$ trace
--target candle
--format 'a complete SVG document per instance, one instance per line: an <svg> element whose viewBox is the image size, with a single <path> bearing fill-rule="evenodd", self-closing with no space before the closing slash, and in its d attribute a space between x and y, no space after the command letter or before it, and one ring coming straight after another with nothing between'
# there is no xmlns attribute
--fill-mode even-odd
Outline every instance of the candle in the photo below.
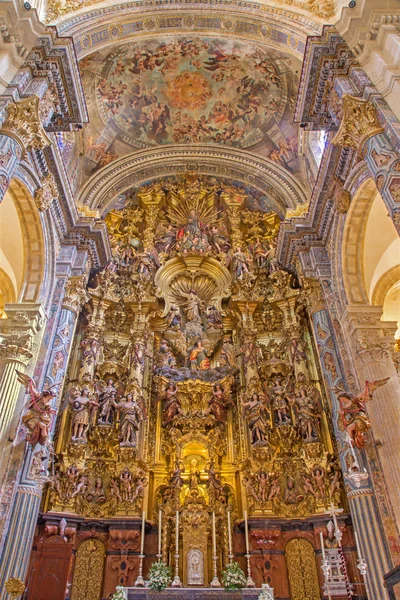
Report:
<svg viewBox="0 0 400 600"><path fill-rule="evenodd" d="M361 559L362 559L362 555L359 542L359 539L356 531L354 531L354 534L356 543L358 558Z"/></svg>
<svg viewBox="0 0 400 600"><path fill-rule="evenodd" d="M230 512L228 509L227 513L228 529L228 554L231 555L232 553L232 546L231 527Z"/></svg>
<svg viewBox="0 0 400 600"><path fill-rule="evenodd" d="M320 538L322 553L322 557L324 561L325 559L325 555L324 540L322 530L320 533Z"/></svg>
<svg viewBox="0 0 400 600"><path fill-rule="evenodd" d="M216 556L216 529L215 518L215 514L213 511L212 516L212 527L213 545L213 556Z"/></svg>
<svg viewBox="0 0 400 600"><path fill-rule="evenodd" d="M158 554L161 555L162 541L162 512L160 508L159 512L158 527Z"/></svg>
<svg viewBox="0 0 400 600"><path fill-rule="evenodd" d="M179 511L176 511L176 554L179 554Z"/></svg>
<svg viewBox="0 0 400 600"><path fill-rule="evenodd" d="M246 554L249 554L249 543L248 528L247 515L247 511L244 511L245 529L245 534L246 550Z"/></svg>
<svg viewBox="0 0 400 600"><path fill-rule="evenodd" d="M142 526L141 545L141 553L143 556L144 550L144 545L145 527L145 511L143 511L142 516Z"/></svg>
<svg viewBox="0 0 400 600"><path fill-rule="evenodd" d="M335 529L335 534L338 530L339 532L340 534L340 529L339 529L337 520L335 512L333 512L333 517Z"/></svg>

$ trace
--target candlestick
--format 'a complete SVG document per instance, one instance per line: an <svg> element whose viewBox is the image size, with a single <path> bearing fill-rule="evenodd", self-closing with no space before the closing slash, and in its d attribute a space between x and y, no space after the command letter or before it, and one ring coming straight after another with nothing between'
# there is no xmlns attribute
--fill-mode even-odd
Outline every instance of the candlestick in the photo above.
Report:
<svg viewBox="0 0 400 600"><path fill-rule="evenodd" d="M212 533L213 551L213 555L216 555L216 531L215 518L215 514L213 511L212 516Z"/></svg>
<svg viewBox="0 0 400 600"><path fill-rule="evenodd" d="M159 509L158 529L158 552L157 557L159 561L161 561L162 555L162 511L163 510Z"/></svg>
<svg viewBox="0 0 400 600"><path fill-rule="evenodd" d="M142 516L142 521L141 540L141 554L145 553L144 552L144 546L145 528L145 511L143 511Z"/></svg>
<svg viewBox="0 0 400 600"><path fill-rule="evenodd" d="M227 513L228 536L228 555L229 561L231 564L233 559L232 548L232 542L231 529L230 510L228 510Z"/></svg>
<svg viewBox="0 0 400 600"><path fill-rule="evenodd" d="M139 566L139 571L138 576L135 582L135 587L144 587L145 583L143 577L143 569L144 549L145 524L145 511L143 511L142 516L141 540L141 548L139 558L140 559Z"/></svg>
<svg viewBox="0 0 400 600"><path fill-rule="evenodd" d="M325 552L324 543L323 534L321 530L320 534L320 538L322 553L322 557L324 561L325 559Z"/></svg>
<svg viewBox="0 0 400 600"><path fill-rule="evenodd" d="M249 543L248 530L247 511L244 511L245 530L245 538L246 550L246 554L249 554Z"/></svg>
<svg viewBox="0 0 400 600"><path fill-rule="evenodd" d="M212 558L213 564L213 578L210 584L211 587L216 588L221 588L221 583L219 582L217 570L217 559L216 534L216 527L215 514L213 511L212 516L212 542L213 554Z"/></svg>
<svg viewBox="0 0 400 600"><path fill-rule="evenodd" d="M355 540L356 544L358 558L360 559L362 558L362 554L360 548L359 542L358 535L356 531L354 531Z"/></svg>
<svg viewBox="0 0 400 600"><path fill-rule="evenodd" d="M174 579L172 583L172 587L182 587L182 583L179 576L179 510L177 510L176 513L176 529L175 552L175 575Z"/></svg>

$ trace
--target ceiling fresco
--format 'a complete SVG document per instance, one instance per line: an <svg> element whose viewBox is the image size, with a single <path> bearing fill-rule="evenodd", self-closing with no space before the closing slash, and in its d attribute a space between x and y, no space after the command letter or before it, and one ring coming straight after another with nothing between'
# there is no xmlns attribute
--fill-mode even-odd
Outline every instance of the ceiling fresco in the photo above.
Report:
<svg viewBox="0 0 400 600"><path fill-rule="evenodd" d="M298 125L293 123L293 110L297 92L298 76L301 66L299 61L278 51L247 42L229 39L198 37L168 37L170 38L144 40L101 50L83 59L80 64L89 112L91 116L90 125L83 131L82 169L81 183L100 168L133 151L165 144L192 144L199 143L244 148L271 160L303 179L305 171L304 158L298 155Z"/></svg>

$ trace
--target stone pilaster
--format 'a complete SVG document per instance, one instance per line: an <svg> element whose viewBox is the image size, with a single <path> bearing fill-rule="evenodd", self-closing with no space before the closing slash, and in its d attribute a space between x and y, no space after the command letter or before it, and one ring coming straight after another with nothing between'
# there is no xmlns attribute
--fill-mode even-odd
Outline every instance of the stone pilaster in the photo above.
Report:
<svg viewBox="0 0 400 600"><path fill-rule="evenodd" d="M354 525L358 534L363 555L368 565L368 571L367 575L369 592L368 598L384 600L388 598L387 592L383 585L383 576L392 567L387 542L383 534L383 529L379 512L373 494L373 487L371 478L362 465L362 457L358 458L360 463L358 472L353 472L351 453L343 431L339 426L339 410L338 401L332 389L338 386L347 389L347 382L333 329L325 303L323 291L318 281L314 280L305 280L303 288L305 301L313 327L314 340L319 354L320 363L325 380L327 393L331 400L332 418L341 463L346 485L349 505Z"/></svg>
<svg viewBox="0 0 400 600"><path fill-rule="evenodd" d="M0 600L5 600L8 596L4 589L4 583L10 577L16 577L24 580L27 572L34 534L39 512L40 504L45 477L43 472L38 473L35 467L35 456L43 453L43 449L33 449L28 447L19 473L13 501L4 536L4 544L0 562ZM77 318L82 307L88 299L86 288L86 275L70 277L65 287L65 293L51 344L51 349L46 362L46 371L43 379L45 385L59 384L55 408L59 407L62 390L62 384L68 364ZM55 425L55 418L51 427L49 438L53 436ZM46 463L47 453L39 457L43 469L43 459Z"/></svg>
<svg viewBox="0 0 400 600"><path fill-rule="evenodd" d="M7 319L0 321L0 396L2 400L0 406L0 439L4 439L7 434L11 423L14 419L16 405L21 387L17 380L15 369L24 372L34 354L34 343L36 335L41 328L43 321L43 314L41 306L36 304L7 304L6 309Z"/></svg>
<svg viewBox="0 0 400 600"><path fill-rule="evenodd" d="M382 387L377 389L371 402L367 404L368 415L370 419L374 436L382 450L379 455L396 521L400 524L400 500L399 496L400 482L400 438L399 434L400 426L400 383L392 354L394 347L394 334L397 328L396 323L380 321L382 311L381 307L366 306L348 306L347 310L346 323L355 365L360 382L377 380L389 378L388 382Z"/></svg>

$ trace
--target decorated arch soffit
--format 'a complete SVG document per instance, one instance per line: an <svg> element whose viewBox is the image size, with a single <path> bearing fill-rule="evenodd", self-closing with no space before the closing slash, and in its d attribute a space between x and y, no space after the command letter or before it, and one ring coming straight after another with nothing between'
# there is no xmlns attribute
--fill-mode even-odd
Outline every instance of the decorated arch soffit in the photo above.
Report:
<svg viewBox="0 0 400 600"><path fill-rule="evenodd" d="M277 175L278 188L284 178L290 187L297 187L301 193L309 187L306 158L299 148L299 126L292 121L301 63L297 56L252 41L211 36L170 36L161 38L147 35L123 44L118 44L98 50L79 61L91 123L82 131L78 187L82 186L97 173L109 165L118 168L118 161L131 153L172 146L182 148L183 152L200 144L204 156L210 153L214 161L218 150L224 162L227 150L236 149L245 150L268 171Z"/></svg>

